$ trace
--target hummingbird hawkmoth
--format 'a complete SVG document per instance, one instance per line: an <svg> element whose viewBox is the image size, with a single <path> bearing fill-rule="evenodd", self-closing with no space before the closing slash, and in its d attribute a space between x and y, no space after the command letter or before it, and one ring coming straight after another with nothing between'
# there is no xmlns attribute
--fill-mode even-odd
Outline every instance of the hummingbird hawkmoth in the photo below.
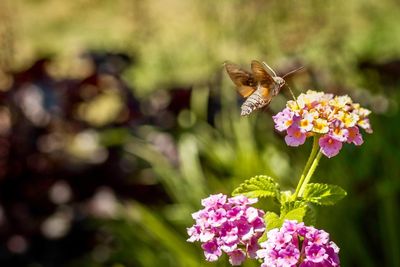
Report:
<svg viewBox="0 0 400 267"><path fill-rule="evenodd" d="M302 67L288 73L282 77L278 77L274 71L265 62L261 63L254 59L251 63L251 72L245 70L236 64L228 61L224 63L227 72L237 88L239 94L246 99L241 108L241 115L244 116L248 115L255 110L267 106L270 102L272 98L278 94L280 90L285 84L284 77L302 68ZM266 69L267 68L272 72L274 76L270 75Z"/></svg>

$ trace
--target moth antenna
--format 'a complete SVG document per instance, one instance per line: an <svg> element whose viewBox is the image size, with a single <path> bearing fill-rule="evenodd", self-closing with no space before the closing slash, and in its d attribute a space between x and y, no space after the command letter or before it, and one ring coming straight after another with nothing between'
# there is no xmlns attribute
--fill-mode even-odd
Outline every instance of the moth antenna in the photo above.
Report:
<svg viewBox="0 0 400 267"><path fill-rule="evenodd" d="M264 65L273 73L276 78L277 76L277 74L275 72L267 63L263 62Z"/></svg>
<svg viewBox="0 0 400 267"><path fill-rule="evenodd" d="M289 75L294 73L304 68L304 66L302 66L289 72L285 74L282 78L284 78Z"/></svg>

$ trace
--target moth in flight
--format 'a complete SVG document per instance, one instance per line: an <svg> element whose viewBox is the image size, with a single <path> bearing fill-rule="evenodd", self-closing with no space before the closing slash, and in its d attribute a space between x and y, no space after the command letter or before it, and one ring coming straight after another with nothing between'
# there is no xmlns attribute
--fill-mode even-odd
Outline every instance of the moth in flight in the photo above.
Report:
<svg viewBox="0 0 400 267"><path fill-rule="evenodd" d="M266 106L271 102L272 98L278 94L280 90L285 84L284 77L302 68L302 67L288 73L282 77L278 77L274 71L265 63L261 63L254 59L251 63L251 72L245 70L238 66L238 65L228 61L224 63L227 72L237 88L238 93L247 100L241 105L241 115L246 116L255 110ZM266 66L275 76L271 76L265 68Z"/></svg>

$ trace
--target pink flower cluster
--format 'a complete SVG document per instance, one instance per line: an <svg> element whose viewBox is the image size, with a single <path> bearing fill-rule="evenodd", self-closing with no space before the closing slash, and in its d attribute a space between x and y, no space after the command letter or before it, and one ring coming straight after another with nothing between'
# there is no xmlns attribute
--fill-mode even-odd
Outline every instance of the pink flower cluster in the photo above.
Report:
<svg viewBox="0 0 400 267"><path fill-rule="evenodd" d="M187 229L189 236L188 242L199 241L203 243L202 246L207 261L215 261L225 252L229 256L229 260L232 265L239 265L244 261L246 257L255 258L257 249L259 249L258 240L265 230L265 224L263 218L264 212L249 205L256 203L257 199L249 199L243 196L238 196L230 198L222 194L216 194L202 200L203 209L191 215L196 222L195 225Z"/></svg>
<svg viewBox="0 0 400 267"><path fill-rule="evenodd" d="M280 229L276 228L267 232L268 240L260 244L263 249L257 250L257 257L264 260L261 267L323 267L340 266L339 256L338 258L339 249L334 242L329 241L329 234L322 230L315 229L314 227L307 227L302 223L286 220Z"/></svg>
<svg viewBox="0 0 400 267"><path fill-rule="evenodd" d="M317 92L309 90L304 94L300 94L296 101L288 101L285 109L274 116L275 128L279 131L286 131L287 134L285 138L286 143L290 146L298 146L303 144L308 136L316 135L322 135L319 139L319 143L322 153L329 158L338 154L344 142L360 145L364 142L359 130L359 127L363 128L367 133L373 133L369 121L368 116L371 112L367 109L363 108L357 103L353 103L351 98L347 96L335 96L321 92Z"/></svg>

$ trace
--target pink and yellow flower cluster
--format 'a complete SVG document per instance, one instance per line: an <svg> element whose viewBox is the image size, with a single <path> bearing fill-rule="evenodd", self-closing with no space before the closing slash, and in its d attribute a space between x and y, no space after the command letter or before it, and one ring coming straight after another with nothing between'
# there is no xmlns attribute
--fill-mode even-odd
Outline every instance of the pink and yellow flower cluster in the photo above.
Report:
<svg viewBox="0 0 400 267"><path fill-rule="evenodd" d="M335 96L321 92L317 92L309 90L305 94L303 93L295 100L288 101L285 109L274 116L275 128L279 131L286 131L287 134L285 138L286 143L290 146L298 146L303 144L308 136L320 135L319 144L322 153L329 158L337 155L345 142L360 145L363 143L363 139L358 128L362 128L368 133L372 133L372 129L368 117L371 112L369 110L362 107L357 103L353 103L352 99L347 95L341 96Z"/></svg>

